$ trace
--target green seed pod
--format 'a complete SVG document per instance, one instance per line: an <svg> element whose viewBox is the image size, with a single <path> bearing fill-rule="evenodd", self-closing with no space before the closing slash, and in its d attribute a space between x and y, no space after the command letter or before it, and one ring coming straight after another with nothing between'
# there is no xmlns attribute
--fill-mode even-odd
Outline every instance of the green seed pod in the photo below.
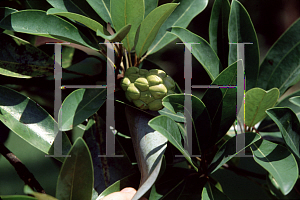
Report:
<svg viewBox="0 0 300 200"><path fill-rule="evenodd" d="M150 94L151 93L154 97L156 99L162 99L165 95L166 97L167 89L164 84L160 84L158 85L157 85L149 87Z"/></svg>
<svg viewBox="0 0 300 200"><path fill-rule="evenodd" d="M164 78L163 81L164 84L168 90L174 90L175 88L175 81L169 76L168 76Z"/></svg>
<svg viewBox="0 0 300 200"><path fill-rule="evenodd" d="M140 98L140 92L134 85L134 83L130 83L129 88L128 86L126 93L127 91L127 95L133 100L136 100Z"/></svg>
<svg viewBox="0 0 300 200"><path fill-rule="evenodd" d="M149 108L147 104L141 100L133 100L133 103L139 108L143 110L147 110Z"/></svg>
<svg viewBox="0 0 300 200"><path fill-rule="evenodd" d="M125 77L127 77L131 74L139 74L139 68L135 67L132 67L128 68L125 72Z"/></svg>
<svg viewBox="0 0 300 200"><path fill-rule="evenodd" d="M149 75L148 77L147 75L147 79L150 87L151 86L157 85L163 83L163 81L159 76L155 75Z"/></svg>
<svg viewBox="0 0 300 200"><path fill-rule="evenodd" d="M156 99L156 100L148 104L149 108L149 110L159 110L163 108L162 102L161 99Z"/></svg>
<svg viewBox="0 0 300 200"><path fill-rule="evenodd" d="M121 86L124 91L126 91L130 83L131 83L128 77L124 77L126 78L123 78L121 82Z"/></svg>
<svg viewBox="0 0 300 200"><path fill-rule="evenodd" d="M131 102L141 109L145 110L149 109L155 111L159 110L163 108L162 100L166 95L170 94L174 94L175 84L174 80L163 71L164 70L154 69L149 70L143 69L139 69L136 67L131 67L126 70L124 78L121 82L121 86L125 93L126 98Z"/></svg>
<svg viewBox="0 0 300 200"><path fill-rule="evenodd" d="M147 91L149 89L149 85L147 79L142 77L141 77L137 79L136 80L134 83L135 86L141 91Z"/></svg>

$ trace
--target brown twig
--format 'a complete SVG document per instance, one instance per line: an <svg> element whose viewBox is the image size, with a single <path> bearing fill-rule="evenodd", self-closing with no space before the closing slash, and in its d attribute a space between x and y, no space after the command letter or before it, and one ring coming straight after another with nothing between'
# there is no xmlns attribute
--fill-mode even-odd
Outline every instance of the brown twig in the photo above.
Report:
<svg viewBox="0 0 300 200"><path fill-rule="evenodd" d="M246 170L230 165L226 164L223 164L222 167L226 169L234 172L239 175L246 176L244 177L250 176L256 178L265 180L266 179L266 175L260 174L259 174Z"/></svg>
<svg viewBox="0 0 300 200"><path fill-rule="evenodd" d="M0 152L10 163L15 169L20 178L24 181L25 184L30 186L32 188L37 190L37 192L44 193L45 193L44 189L42 187L39 183L35 178L34 176L26 167L10 150L5 147L3 143L0 143Z"/></svg>

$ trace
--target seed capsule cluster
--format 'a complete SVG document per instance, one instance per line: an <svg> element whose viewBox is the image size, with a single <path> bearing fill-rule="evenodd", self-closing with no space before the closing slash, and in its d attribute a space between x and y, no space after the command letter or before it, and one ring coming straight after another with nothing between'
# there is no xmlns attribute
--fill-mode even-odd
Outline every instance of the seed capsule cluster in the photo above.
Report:
<svg viewBox="0 0 300 200"><path fill-rule="evenodd" d="M175 81L162 70L156 69L147 70L145 69L140 69L136 67L131 67L126 70L124 78L121 82L121 86L125 93L127 99L141 109L145 110L149 109L150 110L155 111L159 110L163 108L162 100L165 96L170 94L174 94L175 85Z"/></svg>

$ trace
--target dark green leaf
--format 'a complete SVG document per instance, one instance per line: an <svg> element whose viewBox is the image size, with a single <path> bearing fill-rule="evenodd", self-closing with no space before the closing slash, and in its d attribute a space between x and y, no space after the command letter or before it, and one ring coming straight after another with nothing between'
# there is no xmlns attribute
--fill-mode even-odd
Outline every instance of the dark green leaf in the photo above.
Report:
<svg viewBox="0 0 300 200"><path fill-rule="evenodd" d="M148 14L141 24L137 31L136 36L135 47L136 53L138 57L139 58L144 55L144 54L148 49L154 40L161 26L174 10L178 5L177 3L168 3L160 6L156 8L150 13Z"/></svg>
<svg viewBox="0 0 300 200"><path fill-rule="evenodd" d="M112 25L110 10L110 0L101 0L97 1L93 0L86 0L88 3L94 10L106 23L110 23Z"/></svg>
<svg viewBox="0 0 300 200"><path fill-rule="evenodd" d="M77 138L69 153L70 157L66 157L61 169L58 179L57 185L56 196L59 199L68 199L73 200L77 199L86 200L91 200L92 195L92 191L94 178L92 160L91 155L87 145L82 138Z"/></svg>
<svg viewBox="0 0 300 200"><path fill-rule="evenodd" d="M296 45L287 53L285 55L282 59L276 66L272 67L273 71L269 73L272 73L265 82L268 83L266 88L269 89L275 87L279 89L281 95L291 86L292 86L297 83L300 79L300 62L299 58L300 50L300 43L299 41L297 45Z"/></svg>
<svg viewBox="0 0 300 200"><path fill-rule="evenodd" d="M228 25L230 10L230 4L228 0L215 0L212 10L210 19L209 28L209 38L210 44L212 48L217 54L224 68L227 67L228 63L229 44L228 35Z"/></svg>
<svg viewBox="0 0 300 200"><path fill-rule="evenodd" d="M95 50L99 50L97 44L94 44L85 36L72 24L61 18L53 15L47 15L45 11L35 10L24 10L17 12L13 13L4 18L0 23L0 27L8 30L47 37L52 38L58 39L69 42L86 46Z"/></svg>
<svg viewBox="0 0 300 200"><path fill-rule="evenodd" d="M295 70L295 63L299 62L296 56L298 51L299 56L299 47L300 37L299 33L300 27L300 18L294 22L276 42L269 50L260 67L259 78L256 86L265 89L276 87L278 80L290 82L287 78L290 74L292 77L291 71L282 71L283 74L280 74L279 70L283 70L285 64L283 60L288 61L287 65L292 65ZM285 58L288 54L294 54L294 56L291 56L297 59L293 61L291 60L287 60ZM285 77L281 78L284 73ZM294 53L290 52L294 50ZM291 69L293 68L288 67Z"/></svg>
<svg viewBox="0 0 300 200"><path fill-rule="evenodd" d="M266 112L278 126L280 130L285 142L291 151L300 159L300 142L299 144L300 138L300 124L298 119L295 113L289 108L271 108L273 109L268 109Z"/></svg>
<svg viewBox="0 0 300 200"><path fill-rule="evenodd" d="M192 142L193 152L199 155L201 151L202 151L211 146L214 140L211 133L211 123L209 114L206 107L202 101L195 96L191 95L192 105L192 116L190 116L193 122L193 135ZM163 99L163 105L173 113L180 113L183 115L185 111L185 95L183 94L173 94L168 96ZM184 137L182 138L186 139L186 130L181 128L180 126L179 126L181 133L184 132Z"/></svg>
<svg viewBox="0 0 300 200"><path fill-rule="evenodd" d="M124 40L122 42L125 48L126 48L129 53L134 45L135 36L138 28L144 18L144 14L145 10L144 0L111 0L111 6L110 11L113 25L115 29L115 31L119 31L120 30L125 26L129 24L131 24L131 28L128 34Z"/></svg>
<svg viewBox="0 0 300 200"><path fill-rule="evenodd" d="M179 122L185 122L186 120L185 121L185 116L182 114L184 113L178 112L175 114L165 107L166 108L162 108L164 109L158 111L161 115L165 115L173 119L174 121Z"/></svg>
<svg viewBox="0 0 300 200"><path fill-rule="evenodd" d="M103 25L105 24L100 15L100 18L95 11L93 9L88 3L87 1L79 0L47 0L48 4L49 3L55 8L69 12L78 14L83 15L97 21Z"/></svg>
<svg viewBox="0 0 300 200"><path fill-rule="evenodd" d="M125 26L119 30L119 31L112 35L108 36L109 35L105 35L99 30L97 30L97 35L110 41L111 42L120 42L124 39L131 29L131 25L129 24Z"/></svg>
<svg viewBox="0 0 300 200"><path fill-rule="evenodd" d="M290 98L296 96L300 96L300 91L296 91L292 93L283 98L275 104L275 107L288 107L292 110L294 111L300 121L300 107L297 106L289 101ZM273 127L274 130L271 131L277 131L277 126L275 122L268 116L260 123L260 124L257 130L262 131L266 131L268 127Z"/></svg>
<svg viewBox="0 0 300 200"><path fill-rule="evenodd" d="M208 88L203 96L202 100L206 107L209 113L212 126L212 132L217 134L215 138L215 142L221 139L228 131L233 123L236 119L236 115L237 107L236 109L237 101L237 88L230 88L226 86L235 86L237 83L237 61L220 73L216 79L212 83L212 85L219 85L221 88Z"/></svg>
<svg viewBox="0 0 300 200"><path fill-rule="evenodd" d="M198 43L196 44L191 44L193 56L199 61L208 74L212 81L214 81L219 74L220 71L222 71L222 66L220 61L218 57L208 42L199 36L191 32L186 29L179 27L172 27L170 31L170 33L174 34L175 35L184 43Z"/></svg>
<svg viewBox="0 0 300 200"><path fill-rule="evenodd" d="M253 43L251 44L245 44L245 52L244 50L245 59L243 64L244 66L246 77L246 91L250 89L255 87L257 81L259 70L259 49L257 37L254 27L252 23L249 15L245 9L239 1L233 0L231 6L231 10L229 19L228 32L229 40L230 44L228 66L240 59L237 54L237 43Z"/></svg>
<svg viewBox="0 0 300 200"><path fill-rule="evenodd" d="M222 192L218 189L212 184L211 185L208 181L203 189L202 194L202 200L229 200L229 198Z"/></svg>
<svg viewBox="0 0 300 200"><path fill-rule="evenodd" d="M12 8L6 7L0 7L0 23L2 19L3 19L7 16L11 14L11 13L18 12L18 10Z"/></svg>
<svg viewBox="0 0 300 200"><path fill-rule="evenodd" d="M148 123L150 127L157 131L168 139L184 156L188 161L194 168L196 171L198 170L191 159L190 155L189 154L184 148L181 142L181 134L177 125L172 119L166 116L158 116L149 121L149 123Z"/></svg>
<svg viewBox="0 0 300 200"><path fill-rule="evenodd" d="M82 24L96 32L98 30L100 30L103 34L110 35L108 31L98 22L90 18L83 15L78 14L62 10L56 8L52 8L48 10L47 11L47 15L56 15L66 17L70 19L74 20L81 23Z"/></svg>
<svg viewBox="0 0 300 200"><path fill-rule="evenodd" d="M41 107L36 103L25 96L13 90L3 86L0 86L0 119L5 125L22 138L29 143L38 149L48 154L49 151L56 135L53 128L57 127L57 124L53 118ZM65 133L63 133L63 144L67 150L71 146L70 142L66 137Z"/></svg>
<svg viewBox="0 0 300 200"><path fill-rule="evenodd" d="M145 8L144 6L145 10L144 18L153 10L157 7L158 3L158 0L143 0L144 2Z"/></svg>
<svg viewBox="0 0 300 200"><path fill-rule="evenodd" d="M157 192L154 184L151 189L149 200L153 200L162 199L160 198L164 196L158 193Z"/></svg>
<svg viewBox="0 0 300 200"><path fill-rule="evenodd" d="M290 151L283 146L271 142L266 140L260 140L251 145L251 149L253 153L255 161L270 173L278 184L282 193L286 195L291 191L295 184L299 176L297 163L293 155Z"/></svg>
<svg viewBox="0 0 300 200"><path fill-rule="evenodd" d="M205 9L208 4L208 0L181 0L179 1L175 1L180 3L179 5L169 17L163 24L159 30L155 39L149 48L147 55L152 54L158 51L164 47L168 44L176 39L176 36L173 35L166 31L168 28L177 26L178 27L186 28L192 20L194 18Z"/></svg>
<svg viewBox="0 0 300 200"><path fill-rule="evenodd" d="M14 36L7 35L2 33L0 43L1 48L0 52L0 74L7 76L19 78L27 78L53 75L54 71L54 63L52 59L45 53L39 49L21 39Z"/></svg>
<svg viewBox="0 0 300 200"><path fill-rule="evenodd" d="M64 101L62 105L62 108L59 113L59 119L61 116L62 125L61 130L65 131L73 129L76 126L95 113L102 106L106 99L106 89L78 89L71 93Z"/></svg>
<svg viewBox="0 0 300 200"><path fill-rule="evenodd" d="M213 173L237 154L253 143L257 141L262 137L256 133L250 132L246 132L244 136L245 136L245 147L242 148L237 151L236 147L236 143L239 137L241 140L241 134L237 134L239 135L233 137L230 139L224 144L222 146L218 151L213 159L213 160L209 166L208 170L210 173L211 174Z"/></svg>

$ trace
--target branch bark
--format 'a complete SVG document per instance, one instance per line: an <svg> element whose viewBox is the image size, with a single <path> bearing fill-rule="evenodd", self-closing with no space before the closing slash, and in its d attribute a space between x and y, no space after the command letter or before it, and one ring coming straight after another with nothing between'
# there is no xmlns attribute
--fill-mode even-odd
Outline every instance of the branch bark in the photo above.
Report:
<svg viewBox="0 0 300 200"><path fill-rule="evenodd" d="M26 167L21 161L21 160L16 157L3 143L0 143L0 152L10 163L15 169L20 178L23 180L25 184L30 186L32 188L37 190L37 192L44 193L45 193L44 189L42 187L39 183L35 178L34 176Z"/></svg>

